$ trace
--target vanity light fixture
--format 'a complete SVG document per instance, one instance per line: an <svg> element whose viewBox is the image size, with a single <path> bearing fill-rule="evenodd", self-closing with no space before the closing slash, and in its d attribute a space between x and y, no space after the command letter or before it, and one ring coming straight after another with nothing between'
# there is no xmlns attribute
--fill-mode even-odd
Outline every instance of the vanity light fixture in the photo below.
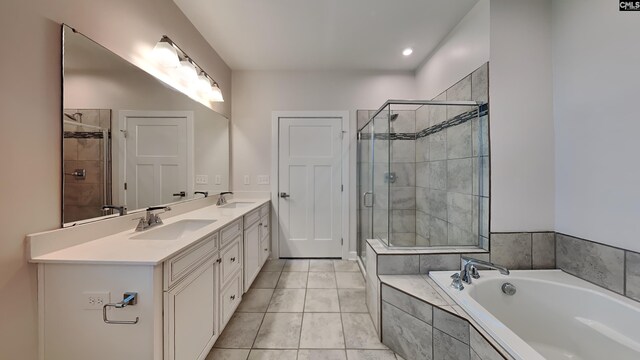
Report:
<svg viewBox="0 0 640 360"><path fill-rule="evenodd" d="M411 48L405 48L402 53L404 56L408 56L412 54L413 53L413 49Z"/></svg>
<svg viewBox="0 0 640 360"><path fill-rule="evenodd" d="M194 87L199 93L210 101L217 102L224 102L221 90L216 82L179 47L167 36L163 35L161 39L153 49L153 53L156 60L162 67L169 69L176 69L175 72L185 84L190 87Z"/></svg>
<svg viewBox="0 0 640 360"><path fill-rule="evenodd" d="M180 60L176 49L167 37L163 37L155 46L153 50L153 54L157 62L162 66L166 68L177 68L180 62Z"/></svg>
<svg viewBox="0 0 640 360"><path fill-rule="evenodd" d="M179 75L184 82L189 86L195 83L196 80L198 80L198 72L196 68L192 62L189 58L185 58L180 61L180 66L179 64L178 71Z"/></svg>

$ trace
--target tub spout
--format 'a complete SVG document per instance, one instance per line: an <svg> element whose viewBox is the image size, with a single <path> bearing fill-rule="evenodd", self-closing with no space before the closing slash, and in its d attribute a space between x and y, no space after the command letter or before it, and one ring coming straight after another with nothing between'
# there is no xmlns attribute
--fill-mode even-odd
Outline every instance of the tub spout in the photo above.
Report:
<svg viewBox="0 0 640 360"><path fill-rule="evenodd" d="M485 261L477 259L462 257L462 266L460 274L460 277L462 281L468 284L472 284L472 278L478 279L480 275L477 269L478 266L491 269L497 270L503 275L509 275L509 271L506 267L495 264Z"/></svg>

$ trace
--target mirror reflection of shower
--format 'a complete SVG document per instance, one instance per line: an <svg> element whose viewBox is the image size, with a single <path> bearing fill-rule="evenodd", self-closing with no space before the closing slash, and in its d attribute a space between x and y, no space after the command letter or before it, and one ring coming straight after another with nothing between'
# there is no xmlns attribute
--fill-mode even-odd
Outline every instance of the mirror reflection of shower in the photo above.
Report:
<svg viewBox="0 0 640 360"><path fill-rule="evenodd" d="M63 137L64 145L63 149L64 185L64 223L69 223L87 218L86 214L91 214L91 217L110 215L112 210L106 211L102 210L103 205L112 204L111 176L111 109L65 109L63 113Z"/></svg>

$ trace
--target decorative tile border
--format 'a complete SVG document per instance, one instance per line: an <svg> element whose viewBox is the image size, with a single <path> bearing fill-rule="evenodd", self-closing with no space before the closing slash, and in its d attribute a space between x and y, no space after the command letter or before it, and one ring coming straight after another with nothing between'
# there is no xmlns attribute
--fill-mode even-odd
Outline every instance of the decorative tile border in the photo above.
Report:
<svg viewBox="0 0 640 360"><path fill-rule="evenodd" d="M95 132L90 132L70 131L64 131L63 136L63 138L68 139L102 139L103 137L103 132L93 131Z"/></svg>
<svg viewBox="0 0 640 360"><path fill-rule="evenodd" d="M450 127L459 125L471 120L488 115L488 104L485 103L479 106L479 108L463 113L443 122L424 129L416 133L377 133L373 135L376 140L415 140L433 134L440 132ZM371 133L360 133L360 140L371 140Z"/></svg>

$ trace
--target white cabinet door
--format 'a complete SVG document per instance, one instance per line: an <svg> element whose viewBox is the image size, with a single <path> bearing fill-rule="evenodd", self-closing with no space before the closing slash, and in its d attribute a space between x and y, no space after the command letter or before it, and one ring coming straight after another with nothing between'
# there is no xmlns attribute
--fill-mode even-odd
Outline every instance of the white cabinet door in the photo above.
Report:
<svg viewBox="0 0 640 360"><path fill-rule="evenodd" d="M166 334L165 338L167 350L167 359L174 360L189 360L204 359L217 337L215 333L217 320L217 305L216 297L218 265L212 257L174 287L165 293L165 308Z"/></svg>
<svg viewBox="0 0 640 360"><path fill-rule="evenodd" d="M260 271L261 265L260 260L261 256L260 251L260 223L258 222L247 228L244 232L244 288L247 292L251 284Z"/></svg>
<svg viewBox="0 0 640 360"><path fill-rule="evenodd" d="M268 214L261 218L260 225L261 223L260 236L261 240L260 251L260 268L262 266L269 256L270 250L270 220Z"/></svg>

